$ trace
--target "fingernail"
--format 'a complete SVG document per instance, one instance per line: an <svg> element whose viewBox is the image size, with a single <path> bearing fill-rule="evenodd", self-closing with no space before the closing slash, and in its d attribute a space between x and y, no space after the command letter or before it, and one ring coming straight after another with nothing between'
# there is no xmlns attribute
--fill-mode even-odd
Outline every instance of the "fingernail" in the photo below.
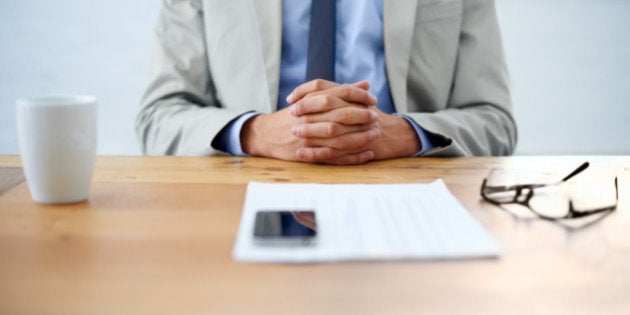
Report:
<svg viewBox="0 0 630 315"><path fill-rule="evenodd" d="M376 112L374 111L370 111L370 116L372 120L377 120L378 116Z"/></svg>
<svg viewBox="0 0 630 315"><path fill-rule="evenodd" d="M296 104L292 104L294 105L291 105L290 109L290 113L293 115L297 114L296 113Z"/></svg>
<svg viewBox="0 0 630 315"><path fill-rule="evenodd" d="M380 130L375 128L371 130L371 133L372 139L376 139L379 135L380 137Z"/></svg>
<svg viewBox="0 0 630 315"><path fill-rule="evenodd" d="M298 149L297 154L297 156L301 159L305 159L307 157L307 153L306 149Z"/></svg>
<svg viewBox="0 0 630 315"><path fill-rule="evenodd" d="M374 105L376 105L378 101L376 97L377 96L375 96L370 93L369 96L370 102Z"/></svg>
<svg viewBox="0 0 630 315"><path fill-rule="evenodd" d="M288 95L286 99L287 103L292 104L294 96L293 97L293 93L292 93Z"/></svg>
<svg viewBox="0 0 630 315"><path fill-rule="evenodd" d="M302 125L294 125L292 128L292 133L297 136L301 134L303 132L304 128Z"/></svg>

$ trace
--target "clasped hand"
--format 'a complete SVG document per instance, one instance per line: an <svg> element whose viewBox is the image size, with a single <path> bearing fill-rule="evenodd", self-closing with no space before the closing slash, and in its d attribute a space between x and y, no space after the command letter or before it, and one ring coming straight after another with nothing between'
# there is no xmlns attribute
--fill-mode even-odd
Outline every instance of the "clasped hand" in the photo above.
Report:
<svg viewBox="0 0 630 315"><path fill-rule="evenodd" d="M412 127L402 118L386 114L376 108L377 100L369 91L369 82L363 81L353 84L340 84L323 80L314 80L298 86L287 98L288 107L275 113L259 115L249 120L245 125L241 134L241 141L245 152L255 156L265 156L288 160L332 164L361 164L374 159L382 159L400 156L409 156L420 150L420 143Z"/></svg>

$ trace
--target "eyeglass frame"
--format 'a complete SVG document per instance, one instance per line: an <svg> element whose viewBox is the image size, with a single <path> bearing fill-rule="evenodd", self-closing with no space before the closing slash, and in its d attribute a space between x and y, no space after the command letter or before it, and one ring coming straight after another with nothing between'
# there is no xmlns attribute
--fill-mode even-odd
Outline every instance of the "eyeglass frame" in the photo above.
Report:
<svg viewBox="0 0 630 315"><path fill-rule="evenodd" d="M600 213L615 211L618 205L618 179L616 176L614 181L616 197L614 205L595 209L579 211L574 208L573 201L569 198L569 211L562 217L558 217L548 216L538 212L530 205L530 201L534 195L534 190L539 188L555 186L562 184L583 171L589 166L589 162L585 162L558 182L546 184L521 184L506 186L486 186L487 178L483 179L480 192L482 198L488 202L498 206L505 204L518 204L525 207L540 218L551 221L568 220L582 218ZM500 201L491 198L487 193L511 192L512 191L516 192L513 199L509 201ZM525 195L525 199L521 198Z"/></svg>

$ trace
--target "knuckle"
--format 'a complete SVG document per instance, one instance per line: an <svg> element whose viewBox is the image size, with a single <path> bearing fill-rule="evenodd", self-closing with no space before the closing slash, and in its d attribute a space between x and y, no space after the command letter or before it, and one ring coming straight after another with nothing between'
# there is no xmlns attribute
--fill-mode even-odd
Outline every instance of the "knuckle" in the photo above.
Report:
<svg viewBox="0 0 630 315"><path fill-rule="evenodd" d="M299 115L303 109L302 101L300 101L293 104L294 108L293 109L295 113Z"/></svg>
<svg viewBox="0 0 630 315"><path fill-rule="evenodd" d="M305 137L310 137L312 133L312 132L311 128L307 125L303 126L302 127L300 130L300 136Z"/></svg>
<svg viewBox="0 0 630 315"><path fill-rule="evenodd" d="M341 95L346 99L351 96L352 90L347 84L343 84L340 88Z"/></svg>
<svg viewBox="0 0 630 315"><path fill-rule="evenodd" d="M303 85L299 85L301 86L296 87L293 92L294 95L302 95L303 93L303 89L304 89Z"/></svg>
<svg viewBox="0 0 630 315"><path fill-rule="evenodd" d="M331 124L327 124L325 128L325 136L331 137L332 136L336 135L338 132L339 126L333 123L329 123Z"/></svg>
<svg viewBox="0 0 630 315"><path fill-rule="evenodd" d="M363 117L365 122L369 122L370 123L375 121L375 115L373 115L371 110L367 110L363 112L364 117Z"/></svg>
<svg viewBox="0 0 630 315"><path fill-rule="evenodd" d="M321 97L320 104L323 109L327 109L331 107L332 103L333 103L332 96L328 95L322 95L321 94L320 99Z"/></svg>
<svg viewBox="0 0 630 315"><path fill-rule="evenodd" d="M350 117L352 116L352 109L347 107L340 110L337 115L338 115L337 119L339 122L346 123L350 121Z"/></svg>
<svg viewBox="0 0 630 315"><path fill-rule="evenodd" d="M320 79L315 79L313 82L313 86L315 90L319 90L324 88L324 80Z"/></svg>

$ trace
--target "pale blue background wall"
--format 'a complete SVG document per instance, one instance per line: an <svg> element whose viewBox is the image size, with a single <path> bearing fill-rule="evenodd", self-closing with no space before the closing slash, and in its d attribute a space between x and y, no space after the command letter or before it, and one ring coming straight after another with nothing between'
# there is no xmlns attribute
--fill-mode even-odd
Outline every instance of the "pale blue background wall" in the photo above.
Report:
<svg viewBox="0 0 630 315"><path fill-rule="evenodd" d="M511 78L516 119L519 125L519 135L518 154L630 154L630 0L498 0L498 11Z"/></svg>
<svg viewBox="0 0 630 315"><path fill-rule="evenodd" d="M99 100L99 121L98 154L119 154L124 155L140 153L133 127L135 115L145 81L151 52L153 29L158 13L159 0L0 0L0 153L18 153L15 119L15 101L18 97L56 93L83 93L95 95Z"/></svg>
<svg viewBox="0 0 630 315"><path fill-rule="evenodd" d="M517 154L630 154L630 38L630 0L497 0L498 11L512 82L516 118L519 125L519 140ZM88 93L99 97L99 154L140 154L133 128L135 115L144 85L151 52L153 27L159 7L158 0L28 0L1 0L0 5L0 154L18 154L15 120L15 101L18 97L55 93Z"/></svg>

